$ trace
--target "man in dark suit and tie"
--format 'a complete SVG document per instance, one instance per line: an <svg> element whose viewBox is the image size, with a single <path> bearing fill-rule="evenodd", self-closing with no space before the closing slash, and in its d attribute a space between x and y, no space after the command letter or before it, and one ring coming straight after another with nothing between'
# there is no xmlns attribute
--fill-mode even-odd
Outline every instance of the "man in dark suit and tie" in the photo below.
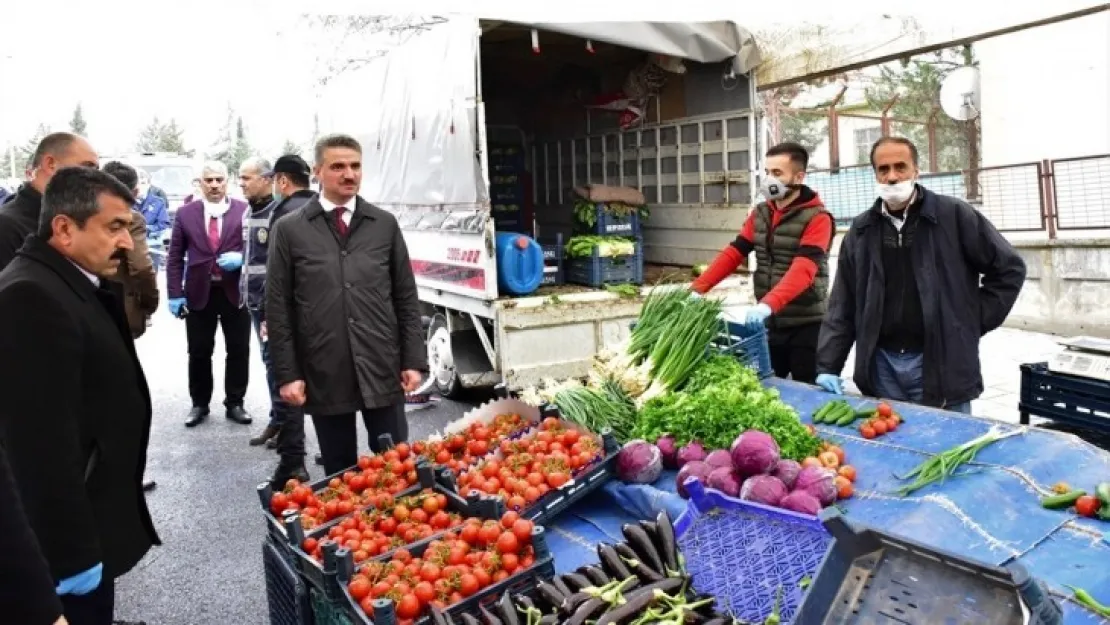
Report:
<svg viewBox="0 0 1110 625"><path fill-rule="evenodd" d="M243 262L243 244L242 229L246 203L227 197L228 169L221 162L209 162L204 165L200 179L204 196L185 205L176 212L167 259L167 290L171 315L185 318L189 356L189 390L193 405L184 425L192 428L206 419L213 390L212 360L217 326L222 329L227 354L225 372L225 403L227 419L242 424L251 424L251 419L243 405L248 382L251 318L241 299L238 286Z"/></svg>

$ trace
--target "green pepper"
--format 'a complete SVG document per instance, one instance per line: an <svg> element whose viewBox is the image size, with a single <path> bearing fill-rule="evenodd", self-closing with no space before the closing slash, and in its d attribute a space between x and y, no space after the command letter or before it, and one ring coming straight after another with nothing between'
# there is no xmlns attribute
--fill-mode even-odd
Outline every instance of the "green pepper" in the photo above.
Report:
<svg viewBox="0 0 1110 625"><path fill-rule="evenodd" d="M1073 506L1079 498L1086 495L1086 492L1082 490L1074 490L1067 493L1046 497L1041 500L1042 507L1048 509L1064 509Z"/></svg>

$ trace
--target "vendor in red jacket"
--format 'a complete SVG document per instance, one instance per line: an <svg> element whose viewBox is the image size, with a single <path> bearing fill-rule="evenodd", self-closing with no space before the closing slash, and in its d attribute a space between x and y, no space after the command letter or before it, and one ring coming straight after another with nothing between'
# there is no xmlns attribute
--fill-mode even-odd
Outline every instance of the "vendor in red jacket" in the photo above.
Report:
<svg viewBox="0 0 1110 625"><path fill-rule="evenodd" d="M766 200L750 211L739 235L715 259L709 267L692 285L692 291L703 295L737 269L754 250L757 264L753 273L754 294L759 303L748 312L746 322L751 325L767 324L772 367L777 376L813 384L816 378L816 348L822 320L825 313L829 279L827 257L835 233L834 220L814 191L803 184L808 163L808 154L804 146L786 141L767 150L765 172L759 189Z"/></svg>

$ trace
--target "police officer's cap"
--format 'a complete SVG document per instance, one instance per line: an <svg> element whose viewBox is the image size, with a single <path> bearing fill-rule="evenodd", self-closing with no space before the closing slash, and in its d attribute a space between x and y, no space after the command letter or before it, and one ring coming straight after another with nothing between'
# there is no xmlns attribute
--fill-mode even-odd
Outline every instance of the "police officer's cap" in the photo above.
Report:
<svg viewBox="0 0 1110 625"><path fill-rule="evenodd" d="M266 177L272 177L281 173L299 175L306 177L311 177L311 170L309 166L300 156L294 155L283 155L276 160L271 170L263 174Z"/></svg>

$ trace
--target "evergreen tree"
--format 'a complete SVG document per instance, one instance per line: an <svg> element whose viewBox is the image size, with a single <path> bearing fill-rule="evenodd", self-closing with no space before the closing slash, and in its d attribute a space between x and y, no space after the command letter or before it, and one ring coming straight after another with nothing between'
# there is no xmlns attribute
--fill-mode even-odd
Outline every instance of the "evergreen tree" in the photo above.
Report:
<svg viewBox="0 0 1110 625"><path fill-rule="evenodd" d="M85 136L87 131L87 124L83 114L82 106L79 102L75 108L70 123L70 130L75 134Z"/></svg>

